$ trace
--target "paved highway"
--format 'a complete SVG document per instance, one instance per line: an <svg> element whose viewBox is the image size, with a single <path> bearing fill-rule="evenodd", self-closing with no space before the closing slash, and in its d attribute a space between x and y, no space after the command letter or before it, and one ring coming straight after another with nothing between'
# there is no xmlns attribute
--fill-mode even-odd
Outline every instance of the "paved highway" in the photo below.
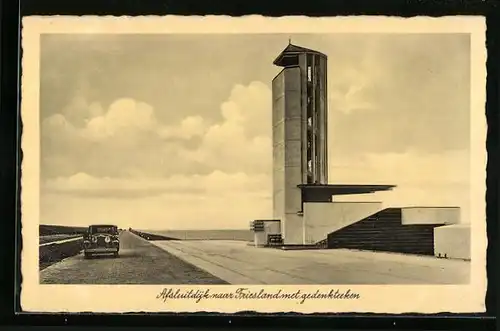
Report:
<svg viewBox="0 0 500 331"><path fill-rule="evenodd" d="M121 232L120 237L121 243L120 254L119 258L107 257L97 257L90 259L84 259L82 254L65 259L40 271L40 283L45 284L226 284L226 282L196 267L153 245L149 242L128 232Z"/></svg>

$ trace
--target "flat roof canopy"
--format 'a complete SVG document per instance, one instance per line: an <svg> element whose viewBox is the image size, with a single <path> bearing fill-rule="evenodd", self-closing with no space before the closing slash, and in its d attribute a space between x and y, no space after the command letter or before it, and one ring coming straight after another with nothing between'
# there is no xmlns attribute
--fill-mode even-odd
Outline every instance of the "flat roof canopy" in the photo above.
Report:
<svg viewBox="0 0 500 331"><path fill-rule="evenodd" d="M306 191L316 190L327 191L333 195L354 194L359 194L372 193L380 191L386 191L390 190L396 186L394 185L377 185L355 184L301 184L297 186Z"/></svg>
<svg viewBox="0 0 500 331"><path fill-rule="evenodd" d="M302 192L304 202L309 202L332 201L332 196L339 195L345 195L364 194L373 193L381 191L388 191L393 189L396 185L380 185L358 184L300 184L298 186Z"/></svg>

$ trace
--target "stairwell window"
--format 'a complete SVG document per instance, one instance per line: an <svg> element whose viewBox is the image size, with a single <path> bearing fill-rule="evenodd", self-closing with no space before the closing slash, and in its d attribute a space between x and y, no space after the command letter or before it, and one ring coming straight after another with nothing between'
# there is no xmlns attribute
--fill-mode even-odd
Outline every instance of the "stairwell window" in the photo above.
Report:
<svg viewBox="0 0 500 331"><path fill-rule="evenodd" d="M312 73L311 66L308 66L307 69L307 76L308 82L312 82Z"/></svg>

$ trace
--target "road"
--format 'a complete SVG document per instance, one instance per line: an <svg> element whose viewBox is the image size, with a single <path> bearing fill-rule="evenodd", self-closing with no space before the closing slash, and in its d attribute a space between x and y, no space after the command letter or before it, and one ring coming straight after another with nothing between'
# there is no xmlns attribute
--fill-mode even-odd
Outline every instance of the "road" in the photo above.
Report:
<svg viewBox="0 0 500 331"><path fill-rule="evenodd" d="M319 250L286 251L270 248L258 248L251 246L244 242L210 240L196 241L152 241L155 245L191 263L232 284L464 284L469 282L471 265L469 261L441 259L432 257L376 252L347 250L341 249Z"/></svg>
<svg viewBox="0 0 500 331"><path fill-rule="evenodd" d="M328 250L285 251L278 249L252 247L247 242L237 241L205 240L181 241L148 241L129 232L121 232L120 258L102 257L86 260L81 254L63 260L40 271L40 283L45 284L284 284L464 284L470 281L470 262L399 254L336 249Z"/></svg>
<svg viewBox="0 0 500 331"><path fill-rule="evenodd" d="M45 284L225 284L226 282L180 259L160 248L135 235L125 231L120 234L121 247L120 252L120 257L116 258L110 257L98 257L91 259L84 259L82 254L65 259L40 271L40 283Z"/></svg>

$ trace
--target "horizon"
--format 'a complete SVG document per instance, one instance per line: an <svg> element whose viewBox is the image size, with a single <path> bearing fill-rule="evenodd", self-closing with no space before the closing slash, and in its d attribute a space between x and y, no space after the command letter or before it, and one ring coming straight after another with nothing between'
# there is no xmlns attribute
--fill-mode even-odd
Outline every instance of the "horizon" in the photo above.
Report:
<svg viewBox="0 0 500 331"><path fill-rule="evenodd" d="M148 231L204 231L251 231L250 228L230 228L226 229L208 228L187 228L171 229L157 228L159 229L143 228L137 228L122 226L117 226L120 228L126 228L126 229L130 228L135 230ZM69 225L49 223L42 223L38 225L41 226L48 226L69 227L67 228L76 227L80 227L85 228L89 226L95 224L83 225ZM116 225L111 223L110 223L109 225Z"/></svg>

